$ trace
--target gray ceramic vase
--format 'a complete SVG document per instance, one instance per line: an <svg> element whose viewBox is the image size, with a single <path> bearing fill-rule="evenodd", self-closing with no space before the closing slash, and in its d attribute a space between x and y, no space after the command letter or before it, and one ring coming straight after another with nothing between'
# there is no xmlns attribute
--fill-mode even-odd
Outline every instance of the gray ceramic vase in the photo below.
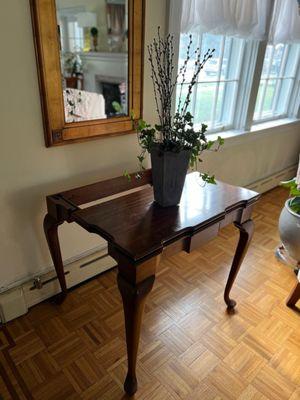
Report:
<svg viewBox="0 0 300 400"><path fill-rule="evenodd" d="M285 204L284 208L282 210L279 220L279 232L281 240L287 251L290 257L291 257L298 262L300 261L300 215L297 214L290 208L289 203L291 199L288 199Z"/></svg>
<svg viewBox="0 0 300 400"><path fill-rule="evenodd" d="M156 202L163 207L173 206L179 204L189 164L189 161L191 152L188 150L184 150L177 153L169 151L161 151L158 146L154 146L151 151L152 177L153 183L154 197Z"/></svg>

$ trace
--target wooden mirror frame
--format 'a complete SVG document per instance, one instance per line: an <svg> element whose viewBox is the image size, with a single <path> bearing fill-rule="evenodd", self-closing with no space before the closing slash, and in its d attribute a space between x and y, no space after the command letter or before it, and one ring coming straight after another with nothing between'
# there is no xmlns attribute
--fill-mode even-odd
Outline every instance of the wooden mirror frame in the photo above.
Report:
<svg viewBox="0 0 300 400"><path fill-rule="evenodd" d="M59 45L57 29L56 7L55 0L30 0L33 26L41 100L46 147L82 141L93 139L109 135L124 134L133 132L132 123L130 116L114 117L107 119L103 119L66 123L64 110ZM128 77L129 111L133 110L136 121L142 116L143 62L144 30L144 0L128 0L129 20L128 55Z"/></svg>

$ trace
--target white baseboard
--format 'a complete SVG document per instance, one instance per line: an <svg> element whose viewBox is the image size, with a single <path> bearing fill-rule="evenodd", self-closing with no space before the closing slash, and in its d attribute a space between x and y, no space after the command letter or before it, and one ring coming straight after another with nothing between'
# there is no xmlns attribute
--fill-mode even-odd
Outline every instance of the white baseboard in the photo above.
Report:
<svg viewBox="0 0 300 400"><path fill-rule="evenodd" d="M24 282L18 282L10 289L0 293L0 317L2 322L7 322L26 313L30 307L59 293L60 289L55 271L53 270L41 274L38 278L39 288L35 287L34 281L34 277L29 278ZM115 262L107 253L107 249L103 248L92 253L88 252L81 255L65 263L65 270L67 287L70 288L95 276L115 266ZM262 193L275 188L283 180L291 179L296 174L297 166L296 164L270 176L247 185L248 188L256 191Z"/></svg>
<svg viewBox="0 0 300 400"><path fill-rule="evenodd" d="M18 286L5 291L0 294L0 314L1 322L7 322L26 313L29 308L51 297L60 292L60 288L56 274L54 270L52 270L26 282ZM85 256L64 266L67 287L70 288L116 266L116 262L107 254L107 248ZM37 283L35 285L35 278Z"/></svg>
<svg viewBox="0 0 300 400"><path fill-rule="evenodd" d="M282 180L283 181L293 178L296 174L298 164L295 164L291 166L271 175L267 177L254 182L246 186L248 188L257 192L262 193L266 192L278 186Z"/></svg>

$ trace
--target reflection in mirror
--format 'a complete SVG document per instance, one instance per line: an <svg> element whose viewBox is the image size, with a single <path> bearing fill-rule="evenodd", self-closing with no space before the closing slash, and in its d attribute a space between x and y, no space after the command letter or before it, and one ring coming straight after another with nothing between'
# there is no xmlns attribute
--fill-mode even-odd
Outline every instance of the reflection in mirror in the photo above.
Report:
<svg viewBox="0 0 300 400"><path fill-rule="evenodd" d="M56 0L57 17L60 46L60 56L63 85L63 93L66 122L75 122L128 115L128 0Z"/></svg>

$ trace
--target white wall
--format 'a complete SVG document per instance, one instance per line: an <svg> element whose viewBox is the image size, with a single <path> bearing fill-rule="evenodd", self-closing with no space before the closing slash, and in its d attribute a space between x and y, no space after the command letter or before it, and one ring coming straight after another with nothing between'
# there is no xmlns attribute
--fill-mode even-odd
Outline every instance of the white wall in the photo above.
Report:
<svg viewBox="0 0 300 400"><path fill-rule="evenodd" d="M45 211L45 195L76 186L93 182L102 178L120 175L126 169L132 171L136 169L136 157L138 150L135 135L128 135L47 149L44 145L43 131L29 7L29 0L9 0L1 3L0 24L1 29L0 42L2 55L0 65L1 86L0 115L1 142L0 151L0 208L1 212L0 233L0 286L4 286L48 268L51 262L42 228L42 222ZM204 164L204 168L217 173L217 177L236 184L247 184L296 163L300 147L299 132L299 124L285 129L281 128L245 139L232 146L230 140L220 154L209 154ZM74 225L65 225L61 230L61 240L64 260L99 245L99 239L84 232ZM151 38L158 25L164 26L166 0L147 0L146 19L146 43ZM145 62L144 103L144 118L151 122L155 120L154 105L148 66Z"/></svg>
<svg viewBox="0 0 300 400"><path fill-rule="evenodd" d="M0 207L1 211L0 234L0 287L6 285L47 268L52 264L42 230L42 223L45 212L45 195L57 192L63 189L94 182L103 178L121 175L125 169L136 170L138 149L136 138L134 134L47 149L44 144L41 110L31 23L29 0L11 0L1 2L0 22L1 32L0 39L1 57L0 68L1 84L0 107L0 130L1 134L0 157ZM99 245L99 237L93 237L74 225L64 225L61 230L62 247L64 260ZM147 0L146 42L152 38L157 25L165 26L165 0ZM154 121L153 102L149 77L146 67L144 84L145 96L144 103L145 109L144 116L150 121Z"/></svg>
<svg viewBox="0 0 300 400"><path fill-rule="evenodd" d="M247 186L261 179L266 178L280 171L297 163L300 151L300 123L296 122L295 124L283 125L254 132L246 133L241 136L225 139L225 144L223 149L218 153L209 152L202 157L204 161L201 167L205 172L214 173L219 180L223 180L229 183L242 186Z"/></svg>

